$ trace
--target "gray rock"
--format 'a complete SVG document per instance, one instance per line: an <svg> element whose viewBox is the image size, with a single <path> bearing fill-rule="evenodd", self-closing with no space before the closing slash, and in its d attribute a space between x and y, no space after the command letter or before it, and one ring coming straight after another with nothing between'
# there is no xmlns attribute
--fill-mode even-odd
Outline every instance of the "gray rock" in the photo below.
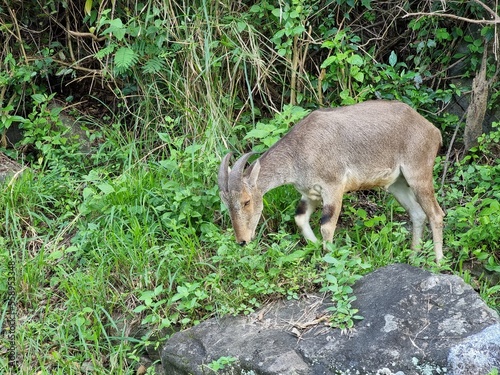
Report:
<svg viewBox="0 0 500 375"><path fill-rule="evenodd" d="M215 373L207 366L222 357L232 357L238 360L217 374L301 375L340 374L432 375L437 374L470 375L481 374L470 369L488 370L499 363L500 351L499 315L487 306L473 289L456 276L438 275L406 265L390 265L363 277L353 288L357 299L354 304L365 319L356 323L354 330L344 332L328 327L324 320L327 307L331 305L328 297L313 295L298 301L277 302L245 317L229 317L208 320L195 327L175 334L166 342L161 354L162 364L167 374L178 375L190 374L197 375Z"/></svg>
<svg viewBox="0 0 500 375"><path fill-rule="evenodd" d="M7 179L7 177L9 177L16 174L21 172L23 168L22 165L11 159L2 153L0 151L0 182Z"/></svg>
<svg viewBox="0 0 500 375"><path fill-rule="evenodd" d="M448 359L449 366L452 371L453 375L486 374L494 368L500 369L500 325L496 324L485 329L479 333L471 336L466 339L461 343L451 348Z"/></svg>
<svg viewBox="0 0 500 375"><path fill-rule="evenodd" d="M22 138L22 132L19 126L19 123L15 122L13 122L10 127L6 130L5 134L5 138L6 144L1 146L5 146L8 148L14 148L15 144L21 140Z"/></svg>
<svg viewBox="0 0 500 375"><path fill-rule="evenodd" d="M83 154L89 154L91 151L91 142L88 135L87 135L85 126L80 120L76 118L64 107L59 102L54 100L49 105L49 109L58 111L58 117L62 126L68 130L65 134L71 144L77 143L79 146L79 151Z"/></svg>

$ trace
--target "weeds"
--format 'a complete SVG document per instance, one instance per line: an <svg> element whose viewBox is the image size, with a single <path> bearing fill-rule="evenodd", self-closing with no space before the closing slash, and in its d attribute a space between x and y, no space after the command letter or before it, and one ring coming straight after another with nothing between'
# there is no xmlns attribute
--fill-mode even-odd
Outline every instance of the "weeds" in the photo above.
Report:
<svg viewBox="0 0 500 375"><path fill-rule="evenodd" d="M297 197L289 188L277 189L267 199L264 215L271 229L263 225L259 240L242 249L234 242L225 211L221 206L212 177L218 167L218 158L195 146L186 148L170 147L168 159L146 159L124 164L121 174L98 165L90 169L76 170L69 176L58 176L58 169L41 169L36 173L26 172L11 184L3 185L4 194L1 203L6 225L2 229L2 260L15 253L18 311L17 349L26 348L18 359L22 373L27 373L34 368L43 373L76 373L83 367L99 373L113 373L116 369L132 371L141 358L141 352L148 345L159 346L172 330L193 325L213 315L245 314L253 311L266 301L276 298L298 298L302 294L319 288L334 298L330 324L345 329L352 328L360 314L352 306L352 285L359 277L373 268L396 262L411 262L417 265L432 265L431 243L425 244L420 255L410 256L408 228L401 220L404 214L394 200L382 194L363 197L365 203L347 195L344 201L343 220L328 253L323 256L316 245L304 246L291 223ZM496 226L497 204L493 170L479 172L493 177L475 185L467 176L481 168L497 168L477 165L472 172L465 166L456 166L456 172L465 187L447 196L448 205L455 199L468 200L466 204L448 211L446 234L449 262L472 283L474 278L463 265L471 258L483 262L485 269L498 273L498 260L488 239L496 234L489 229ZM493 307L498 303L498 288L482 279L477 285L485 300ZM134 155L136 151L122 148L123 155ZM143 331L134 338L129 338L131 331ZM380 206L369 199L385 201ZM470 199L464 195L469 192L476 198ZM7 285L0 284L3 294Z"/></svg>
<svg viewBox="0 0 500 375"><path fill-rule="evenodd" d="M117 368L134 368L132 357L140 361L140 348L148 344L158 345L167 336L157 336L166 329L189 326L214 315L249 313L266 301L275 298L297 298L303 293L320 288L334 297L331 325L345 329L352 328L360 314L352 306L352 284L362 275L375 267L410 259L408 230L392 216L402 214L394 200L385 198L384 211L373 215L350 196L345 199L344 213L354 222L338 229L335 242L324 257L314 245L304 246L293 228L282 227L282 222L295 205L282 206L275 234L266 233L250 246L242 248L235 244L230 233L225 233L213 221L220 203L210 178L219 165L217 159L193 147L183 150L171 149L169 160L133 163L121 174L109 174L101 167L82 172L78 181L56 177L56 170L42 170L36 174L27 172L14 183L4 187L3 207L6 223L2 233L3 247L13 249L17 259L19 322L17 345L29 349L18 359L24 372L34 364L38 371L56 373L71 373L84 366L102 373L110 373ZM449 259L459 254L458 265L472 257L483 261L486 268L498 273L498 259L488 250L489 224L496 225L496 201L489 198L478 198L448 213L448 239ZM144 333L133 342L127 338L130 328L119 328L118 322L127 317L138 317ZM480 291L491 304L497 304L497 289L482 283ZM430 243L421 255L411 258L414 264L431 264ZM272 201L288 200L290 191L283 189L275 192ZM264 216L270 221L275 208L268 205ZM452 235L451 224L460 226L460 236Z"/></svg>
<svg viewBox="0 0 500 375"><path fill-rule="evenodd" d="M362 261L358 256L353 256L349 246L340 247L329 245L329 253L323 257L323 261L327 264L327 268L321 276L320 284L324 285L321 291L331 294L334 305L327 310L332 312L330 319L331 326L339 328L343 330L352 329L356 320L364 319L358 314L358 310L352 307L351 303L356 300L351 287L354 283L362 277L361 275L371 268L371 265Z"/></svg>
<svg viewBox="0 0 500 375"><path fill-rule="evenodd" d="M371 269L395 262L409 262L421 266L433 266L431 244L426 242L420 254L414 256L408 248L409 234L401 208L384 194L345 196L342 219L333 244L325 256L315 245L304 245L291 223L297 196L288 188L274 190L266 199L264 216L268 225L262 225L259 239L243 249L234 243L225 210L221 205L212 176L218 167L218 158L197 146L182 148L180 138L178 147L172 142L167 158L151 158L123 164L120 170L97 165L60 176L57 168L42 168L36 173L27 171L16 180L3 186L4 197L1 202L5 225L1 230L2 259L15 258L18 327L16 338L21 373L28 373L34 368L42 373L76 373L84 367L100 373L113 373L116 369L132 371L141 361L141 353L146 346L159 346L174 330L196 324L211 316L250 313L267 301L276 298L299 298L302 293L320 289L332 295L331 324L342 329L352 328L361 317L353 307L352 283ZM466 160L452 169L456 180L444 202L450 207L459 200L465 203L447 211L447 263L479 290L491 307L498 307L498 286L471 274L467 265L470 261L481 262L489 272L498 273L499 261L489 240L496 236L497 214L496 165L478 164L471 166ZM121 152L131 161L137 151L124 147ZM100 152L117 153L107 147L113 140L110 136ZM0 283L0 291L5 295L7 285ZM472 175L486 176L478 183ZM132 331L141 331L135 338L129 337Z"/></svg>

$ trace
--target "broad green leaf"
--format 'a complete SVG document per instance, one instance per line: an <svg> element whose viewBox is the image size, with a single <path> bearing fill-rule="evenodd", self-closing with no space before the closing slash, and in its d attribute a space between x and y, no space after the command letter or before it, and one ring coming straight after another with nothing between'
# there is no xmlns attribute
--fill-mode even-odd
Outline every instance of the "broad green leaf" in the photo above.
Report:
<svg viewBox="0 0 500 375"><path fill-rule="evenodd" d="M143 305L140 305L138 306L133 309L134 314L135 313L139 313L147 309L147 306Z"/></svg>
<svg viewBox="0 0 500 375"><path fill-rule="evenodd" d="M326 254L323 258L323 262L324 261L327 263L332 264L337 262L337 259L331 255L330 254Z"/></svg>
<svg viewBox="0 0 500 375"><path fill-rule="evenodd" d="M85 14L90 15L91 13L92 6L93 2L93 0L86 0L84 7L84 10Z"/></svg>
<svg viewBox="0 0 500 375"><path fill-rule="evenodd" d="M248 27L248 24L247 23L242 21L238 21L237 24L237 29L239 33L240 33Z"/></svg>
<svg viewBox="0 0 500 375"><path fill-rule="evenodd" d="M104 183L98 184L97 187L106 195L110 194L115 192L115 190L111 184L105 182Z"/></svg>
<svg viewBox="0 0 500 375"><path fill-rule="evenodd" d="M373 0L363 0L361 1L362 5L363 6L369 10L372 10L371 1Z"/></svg>
<svg viewBox="0 0 500 375"><path fill-rule="evenodd" d="M156 296L163 292L163 285L161 284L157 286L154 290L154 295Z"/></svg>
<svg viewBox="0 0 500 375"><path fill-rule="evenodd" d="M364 63L364 61L362 57L356 54L354 54L348 58L347 61L352 65L358 66L358 67L363 65Z"/></svg>
<svg viewBox="0 0 500 375"><path fill-rule="evenodd" d="M276 8L272 10L272 14L276 17L281 19L282 13L280 8Z"/></svg>
<svg viewBox="0 0 500 375"><path fill-rule="evenodd" d="M283 48L279 48L281 49L278 49L278 54L283 57L284 56L286 55L287 51L287 50Z"/></svg>
<svg viewBox="0 0 500 375"><path fill-rule="evenodd" d="M253 129L247 133L247 135L243 138L246 139L253 138L257 139L261 139L266 137L276 130L276 126L269 124L258 123L255 129Z"/></svg>
<svg viewBox="0 0 500 375"><path fill-rule="evenodd" d="M396 65L397 61L397 56L395 52L393 51L391 51L391 53L389 57L389 63L393 68Z"/></svg>
<svg viewBox="0 0 500 375"><path fill-rule="evenodd" d="M202 149L204 147L200 144L195 144L197 143L190 145L186 147L185 152L191 154L193 154L198 151Z"/></svg>
<svg viewBox="0 0 500 375"><path fill-rule="evenodd" d="M351 69L351 76L356 80L359 82L363 82L364 80L364 73L360 71L359 67L357 66L353 66Z"/></svg>
<svg viewBox="0 0 500 375"><path fill-rule="evenodd" d="M335 55L331 55L333 56L330 56L326 59L325 59L321 65L322 70L323 69L329 66L333 63L337 61L337 56Z"/></svg>
<svg viewBox="0 0 500 375"><path fill-rule="evenodd" d="M84 317L78 316L75 320L75 324L79 327L80 327L85 324L86 320Z"/></svg>
<svg viewBox="0 0 500 375"><path fill-rule="evenodd" d="M44 102L46 100L46 96L42 94L34 94L31 96L33 100L36 104L40 104Z"/></svg>
<svg viewBox="0 0 500 375"><path fill-rule="evenodd" d="M295 35L299 35L303 33L304 31L305 33L305 27L302 25L298 25L300 26L296 26L293 30L293 34Z"/></svg>

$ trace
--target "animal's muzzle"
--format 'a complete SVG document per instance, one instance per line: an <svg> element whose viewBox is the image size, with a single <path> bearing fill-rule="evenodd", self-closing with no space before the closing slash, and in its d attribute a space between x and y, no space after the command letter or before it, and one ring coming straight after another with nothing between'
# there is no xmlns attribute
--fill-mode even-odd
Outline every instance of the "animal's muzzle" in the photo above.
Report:
<svg viewBox="0 0 500 375"><path fill-rule="evenodd" d="M242 241L238 243L239 245L243 247L244 246L247 244L247 241Z"/></svg>

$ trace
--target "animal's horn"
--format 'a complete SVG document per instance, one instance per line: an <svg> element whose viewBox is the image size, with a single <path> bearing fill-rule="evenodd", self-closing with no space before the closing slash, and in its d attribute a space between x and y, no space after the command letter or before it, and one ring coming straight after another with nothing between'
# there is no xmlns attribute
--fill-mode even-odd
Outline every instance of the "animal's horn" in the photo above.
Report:
<svg viewBox="0 0 500 375"><path fill-rule="evenodd" d="M248 160L254 153L252 152L248 152L250 153L246 153L238 159L235 163L231 172L229 176L229 186L233 186L232 185L241 181L242 175L243 173Z"/></svg>
<svg viewBox="0 0 500 375"><path fill-rule="evenodd" d="M228 185L229 165L229 161L232 155L232 152L226 154L223 159L220 166L218 174L218 184L220 191L225 192L229 191L228 190Z"/></svg>

